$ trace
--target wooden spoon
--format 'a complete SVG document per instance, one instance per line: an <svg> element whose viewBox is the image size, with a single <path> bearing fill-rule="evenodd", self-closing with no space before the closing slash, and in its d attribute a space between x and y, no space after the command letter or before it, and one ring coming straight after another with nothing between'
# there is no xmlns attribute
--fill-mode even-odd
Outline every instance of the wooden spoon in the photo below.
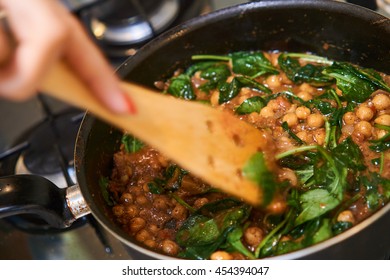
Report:
<svg viewBox="0 0 390 280"><path fill-rule="evenodd" d="M128 132L156 149L182 167L211 185L240 198L253 205L261 205L263 198L262 188L242 175L242 168L254 153L265 150L267 143L266 137L258 130L229 113L221 111L206 105L174 98L134 84L122 82L123 88L134 102L137 109L136 115L121 115L112 113L96 99L86 86L80 80L64 63L57 64L43 82L41 89L44 93L77 107L88 110L92 114L113 125Z"/></svg>

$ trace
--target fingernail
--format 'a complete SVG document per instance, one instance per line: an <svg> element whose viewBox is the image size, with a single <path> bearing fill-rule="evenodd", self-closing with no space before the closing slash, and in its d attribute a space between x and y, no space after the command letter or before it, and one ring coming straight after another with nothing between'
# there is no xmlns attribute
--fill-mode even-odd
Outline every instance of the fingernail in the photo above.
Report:
<svg viewBox="0 0 390 280"><path fill-rule="evenodd" d="M137 113L137 109L132 99L126 94L124 94L124 98L127 106L127 110L129 114L133 115Z"/></svg>

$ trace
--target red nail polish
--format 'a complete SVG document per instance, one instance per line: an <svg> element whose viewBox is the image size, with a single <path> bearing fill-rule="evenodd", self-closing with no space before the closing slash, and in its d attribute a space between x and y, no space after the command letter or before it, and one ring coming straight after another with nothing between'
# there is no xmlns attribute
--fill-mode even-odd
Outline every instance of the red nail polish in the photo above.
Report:
<svg viewBox="0 0 390 280"><path fill-rule="evenodd" d="M126 104L128 109L128 113L132 114L133 115L137 113L137 109L132 99L126 94L124 94Z"/></svg>

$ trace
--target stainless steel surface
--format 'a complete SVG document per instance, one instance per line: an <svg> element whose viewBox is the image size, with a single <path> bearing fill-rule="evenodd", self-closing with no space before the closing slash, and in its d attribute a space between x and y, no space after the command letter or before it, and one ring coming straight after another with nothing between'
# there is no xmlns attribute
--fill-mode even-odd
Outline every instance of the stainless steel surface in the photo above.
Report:
<svg viewBox="0 0 390 280"><path fill-rule="evenodd" d="M78 219L82 217L91 213L91 212L88 206L85 201L80 189L78 185L73 185L75 186L68 187L66 190L66 199L68 207L72 213L75 219Z"/></svg>

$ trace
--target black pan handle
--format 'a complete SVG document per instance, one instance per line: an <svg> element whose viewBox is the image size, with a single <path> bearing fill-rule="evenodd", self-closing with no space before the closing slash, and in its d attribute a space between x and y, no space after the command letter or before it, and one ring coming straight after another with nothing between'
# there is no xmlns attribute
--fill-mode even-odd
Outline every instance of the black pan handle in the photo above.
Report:
<svg viewBox="0 0 390 280"><path fill-rule="evenodd" d="M23 214L33 214L38 216L44 220L53 227L58 228L65 228L71 225L76 218L68 206L67 189L63 189L59 188L49 180L43 177L35 175L14 175L0 178L0 218Z"/></svg>

